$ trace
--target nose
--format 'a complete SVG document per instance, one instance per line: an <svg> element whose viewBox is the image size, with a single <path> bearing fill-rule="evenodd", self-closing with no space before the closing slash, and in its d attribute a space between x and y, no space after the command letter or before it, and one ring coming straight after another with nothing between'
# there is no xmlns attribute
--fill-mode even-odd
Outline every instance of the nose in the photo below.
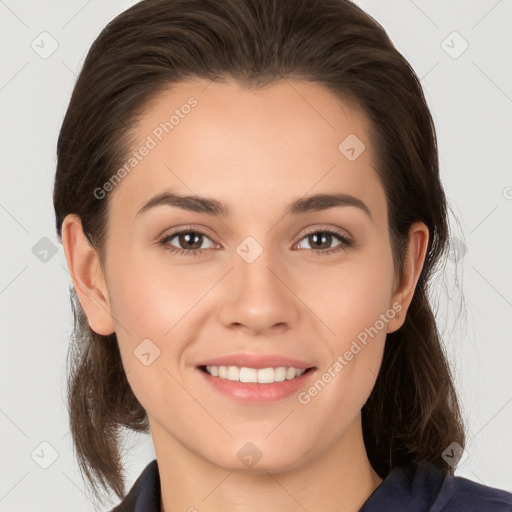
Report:
<svg viewBox="0 0 512 512"><path fill-rule="evenodd" d="M223 286L223 301L220 310L220 320L226 328L234 328L257 334L270 330L287 330L297 325L300 313L301 302L294 291L294 278L289 270L288 271L271 256L271 251L265 251L254 261L246 260L235 253L233 259L233 267L224 281Z"/></svg>

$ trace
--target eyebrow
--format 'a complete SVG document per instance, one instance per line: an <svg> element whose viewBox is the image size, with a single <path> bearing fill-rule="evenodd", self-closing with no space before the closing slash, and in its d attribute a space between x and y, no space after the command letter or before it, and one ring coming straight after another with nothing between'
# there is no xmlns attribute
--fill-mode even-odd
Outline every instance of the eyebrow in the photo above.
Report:
<svg viewBox="0 0 512 512"><path fill-rule="evenodd" d="M170 192L164 192L154 196L141 207L137 214L137 216L155 207L165 205L199 213L204 213L216 217L224 216L229 216L230 212L228 207L220 201L206 197L195 195L183 195ZM372 220L372 215L367 205L360 199L354 196L347 194L331 194L323 193L303 197L296 200L287 207L285 215L297 215L320 211L335 207L345 207L350 206L359 208Z"/></svg>

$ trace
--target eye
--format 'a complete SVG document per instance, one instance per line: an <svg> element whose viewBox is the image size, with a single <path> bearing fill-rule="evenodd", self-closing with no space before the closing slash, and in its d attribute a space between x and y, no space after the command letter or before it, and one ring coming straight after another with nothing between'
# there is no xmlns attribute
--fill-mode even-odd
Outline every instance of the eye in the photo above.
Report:
<svg viewBox="0 0 512 512"><path fill-rule="evenodd" d="M179 255L194 256L202 254L206 249L213 248L214 244L206 234L198 230L192 229L186 229L165 235L159 239L158 244L173 253ZM343 251L352 245L352 241L340 231L332 230L317 230L306 234L296 246L309 250L312 254L319 255L326 255ZM311 248L305 247L303 241L310 245ZM205 248L204 241L211 241ZM332 243L337 239L338 243L332 247Z"/></svg>
<svg viewBox="0 0 512 512"><path fill-rule="evenodd" d="M351 240L341 232L334 230L317 230L309 232L306 236L302 238L298 245L301 246L304 240L313 248L312 251L316 255L325 255L343 251L352 245ZM333 247L328 247L332 245L333 239L338 239L340 242ZM319 249L321 250L314 250Z"/></svg>
<svg viewBox="0 0 512 512"><path fill-rule="evenodd" d="M192 230L188 229L165 235L158 241L159 245L164 246L166 249L175 254L181 254L191 256L202 254L204 250L213 246L213 242L205 248L203 244L205 240L211 240L207 235L197 230ZM176 239L175 243L178 247L173 246L171 242ZM182 250L179 246L184 247Z"/></svg>

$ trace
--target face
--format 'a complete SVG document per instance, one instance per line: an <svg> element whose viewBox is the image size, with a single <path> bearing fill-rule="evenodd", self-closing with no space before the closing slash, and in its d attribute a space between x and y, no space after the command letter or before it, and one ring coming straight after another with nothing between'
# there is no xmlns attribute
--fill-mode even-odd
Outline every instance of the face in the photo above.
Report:
<svg viewBox="0 0 512 512"><path fill-rule="evenodd" d="M231 470L246 468L240 449L261 453L258 470L287 469L306 463L348 435L376 381L387 332L392 332L394 276L385 192L377 177L366 117L317 83L284 81L251 92L234 83L188 81L158 96L134 128L133 150L139 154L109 193L109 219L104 270L109 303L127 377L136 397L147 411L156 451L178 446L207 461ZM292 358L309 370L297 378L274 384L229 384L218 387L220 377L208 376L197 366L218 358L237 355L270 356L270 360L253 360L256 368L294 366L279 359ZM196 195L217 202L212 206L181 207L165 194ZM346 195L344 201L325 198L320 202L307 199L319 195ZM258 375L252 369L243 375Z"/></svg>

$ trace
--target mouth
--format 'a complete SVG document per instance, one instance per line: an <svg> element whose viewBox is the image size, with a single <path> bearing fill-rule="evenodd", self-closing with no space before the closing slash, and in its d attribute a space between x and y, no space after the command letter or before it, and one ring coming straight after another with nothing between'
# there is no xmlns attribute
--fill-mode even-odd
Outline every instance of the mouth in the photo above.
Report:
<svg viewBox="0 0 512 512"><path fill-rule="evenodd" d="M312 360L300 359L283 354L273 353L261 354L246 352L218 355L215 358L199 361L195 365L202 382L215 391L239 403L254 404L260 404L272 402L291 397L306 386L310 385L317 372Z"/></svg>
<svg viewBox="0 0 512 512"><path fill-rule="evenodd" d="M316 369L316 367L303 368L287 367L283 366L277 367L258 368L231 366L200 365L199 370L213 377L220 379L242 383L272 384L297 379L303 375L308 373Z"/></svg>
<svg viewBox="0 0 512 512"><path fill-rule="evenodd" d="M268 364L259 368L241 366L204 364L198 365L196 369L203 382L212 389L231 400L243 404L263 404L277 401L291 397L310 384L316 373L316 367L299 368L288 366L267 366Z"/></svg>

